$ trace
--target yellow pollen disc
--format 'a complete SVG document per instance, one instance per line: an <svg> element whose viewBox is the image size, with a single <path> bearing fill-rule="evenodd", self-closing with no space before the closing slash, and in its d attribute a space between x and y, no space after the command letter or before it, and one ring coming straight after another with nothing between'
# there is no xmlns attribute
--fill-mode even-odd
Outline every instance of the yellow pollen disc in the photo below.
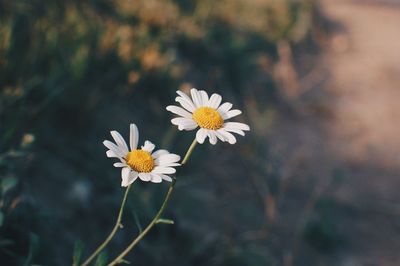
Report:
<svg viewBox="0 0 400 266"><path fill-rule="evenodd" d="M193 112L192 117L195 122L201 127L206 129L215 130L219 129L223 126L224 122L223 118L221 116L218 111L212 108L208 107L201 107L199 108Z"/></svg>
<svg viewBox="0 0 400 266"><path fill-rule="evenodd" d="M150 153L147 152L140 149L136 150L135 150L128 153L125 159L126 159L126 163L134 170L138 172L143 172L147 173L152 171L154 167L154 161Z"/></svg>

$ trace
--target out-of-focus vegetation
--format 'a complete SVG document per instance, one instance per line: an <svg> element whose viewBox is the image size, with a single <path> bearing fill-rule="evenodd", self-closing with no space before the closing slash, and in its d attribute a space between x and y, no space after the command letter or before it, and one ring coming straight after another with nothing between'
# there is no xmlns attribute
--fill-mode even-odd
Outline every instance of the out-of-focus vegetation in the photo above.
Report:
<svg viewBox="0 0 400 266"><path fill-rule="evenodd" d="M297 1L255 0L192 1L174 0L164 1L94 0L90 1L18 0L0 2L0 172L1 176L0 261L8 265L67 265L71 263L74 243L79 239L85 244L83 253L88 254L105 236L112 225L122 193L119 172L105 156L101 142L113 128L127 133L128 123L133 122L139 125L142 140L151 139L157 144L181 154L191 142L191 135L178 133L169 124L170 117L163 108L173 101L175 90L196 87L218 92L245 112L244 118L253 129L248 138L239 140L241 144L230 148L223 144L210 148L205 145L199 148L182 177L168 214L176 222L174 226L159 225L128 259L139 265L277 265L285 254L280 248L286 240L278 241L269 235L269 227L275 218L275 197L280 195L280 158L269 158L268 141L269 126L276 110L282 103L276 80L277 65L283 64L279 46L297 50L316 49L315 35L318 18L315 4L310 0ZM165 191L165 185L138 184L134 186L124 221L125 227L107 251L110 258L120 251L154 213ZM321 219L317 218L304 232L307 241L328 241L328 246L338 240L318 224ZM260 191L268 191L268 198L261 197ZM285 239L286 232L278 237Z"/></svg>

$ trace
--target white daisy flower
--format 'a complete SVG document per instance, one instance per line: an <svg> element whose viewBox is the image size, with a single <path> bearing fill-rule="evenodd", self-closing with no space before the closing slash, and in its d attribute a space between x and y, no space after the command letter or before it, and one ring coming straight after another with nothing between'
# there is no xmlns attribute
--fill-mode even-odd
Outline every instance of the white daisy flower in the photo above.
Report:
<svg viewBox="0 0 400 266"><path fill-rule="evenodd" d="M250 130L249 126L243 123L235 122L227 122L225 121L242 113L241 111L236 109L231 110L232 104L228 102L221 104L222 98L219 94L213 93L210 98L204 90L198 90L194 88L191 91L191 98L181 91L177 91L178 97L176 97L175 101L180 103L183 108L171 105L166 108L169 111L182 117L171 119L172 124L177 125L179 130L193 130L200 127L196 134L196 139L198 143L204 143L205 139L208 137L211 144L216 144L217 138L224 142L227 141L231 144L236 143L236 137L231 133L235 133L244 136L246 131Z"/></svg>
<svg viewBox="0 0 400 266"><path fill-rule="evenodd" d="M108 158L109 157L119 158L120 162L114 163L114 167L122 167L122 181L121 186L125 187L131 185L137 178L147 182L159 183L163 180L171 182L172 178L167 175L176 173L176 171L174 167L179 165L180 156L161 149L153 152L155 145L149 141L145 141L144 145L139 149L137 148L138 144L139 135L137 126L134 124L130 124L130 151L122 136L116 131L110 131L115 143L106 140L102 143L109 149L106 153Z"/></svg>

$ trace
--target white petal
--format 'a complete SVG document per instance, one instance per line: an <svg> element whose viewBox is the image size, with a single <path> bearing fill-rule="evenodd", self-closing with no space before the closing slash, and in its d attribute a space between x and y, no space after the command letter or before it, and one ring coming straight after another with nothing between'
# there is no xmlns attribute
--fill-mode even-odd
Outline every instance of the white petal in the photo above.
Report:
<svg viewBox="0 0 400 266"><path fill-rule="evenodd" d="M187 111L184 109L180 107L171 105L169 106L167 106L166 109L167 110L173 113L186 118L192 118L192 114Z"/></svg>
<svg viewBox="0 0 400 266"><path fill-rule="evenodd" d="M160 177L164 180L170 182L172 182L172 178L168 176L163 174L159 174Z"/></svg>
<svg viewBox="0 0 400 266"><path fill-rule="evenodd" d="M130 177L132 184L138 177L139 173L133 170L132 170L129 176L129 179Z"/></svg>
<svg viewBox="0 0 400 266"><path fill-rule="evenodd" d="M121 173L122 181L121 186L125 187L129 185L128 182L129 184L129 177L131 170L132 169L128 167L124 167L123 169L122 167Z"/></svg>
<svg viewBox="0 0 400 266"><path fill-rule="evenodd" d="M162 165L170 163L175 163L179 161L180 160L180 156L175 154L164 154L166 155L162 155L158 158L155 161L157 165Z"/></svg>
<svg viewBox="0 0 400 266"><path fill-rule="evenodd" d="M225 130L229 132L238 134L244 136L245 136L245 132L239 129L226 129L225 127Z"/></svg>
<svg viewBox="0 0 400 266"><path fill-rule="evenodd" d="M139 173L138 175L141 180L147 182L151 180L151 175L148 173Z"/></svg>
<svg viewBox="0 0 400 266"><path fill-rule="evenodd" d="M232 108L232 104L228 102L227 102L223 103L223 104L219 106L218 111L221 111L222 113L226 113Z"/></svg>
<svg viewBox="0 0 400 266"><path fill-rule="evenodd" d="M193 128L193 126L196 126L197 128L197 124L191 119L182 117L178 117L171 120L171 123L175 125L177 125L179 130L190 130L186 128Z"/></svg>
<svg viewBox="0 0 400 266"><path fill-rule="evenodd" d="M103 144L115 154L119 157L125 157L128 152L124 150L120 147L111 142L111 141L106 140L102 142L104 143Z"/></svg>
<svg viewBox="0 0 400 266"><path fill-rule="evenodd" d="M223 127L226 129L238 129L246 131L249 131L250 129L250 128L247 124L236 122L228 122L226 123L225 123Z"/></svg>
<svg viewBox="0 0 400 266"><path fill-rule="evenodd" d="M129 152L128 147L125 141L121 135L116 131L111 131L111 134L116 143L125 153L126 150L126 153Z"/></svg>
<svg viewBox="0 0 400 266"><path fill-rule="evenodd" d="M141 149L150 153L154 150L155 146L153 143L147 140L146 140L144 144L141 148L143 148Z"/></svg>
<svg viewBox="0 0 400 266"><path fill-rule="evenodd" d="M181 164L179 163L168 163L164 164L158 166L167 167L172 167L181 166Z"/></svg>
<svg viewBox="0 0 400 266"><path fill-rule="evenodd" d="M201 90L199 91L201 98L202 102L202 106L206 106L208 104L209 98L207 92L203 91L205 90Z"/></svg>
<svg viewBox="0 0 400 266"><path fill-rule="evenodd" d="M105 140L104 142L103 140L103 145L107 147L109 149L113 151L120 151L120 150L117 145L111 142L112 141Z"/></svg>
<svg viewBox="0 0 400 266"><path fill-rule="evenodd" d="M207 136L207 130L202 128L201 128L197 131L196 135L196 139L198 143L203 144L205 139Z"/></svg>
<svg viewBox="0 0 400 266"><path fill-rule="evenodd" d="M164 149L162 149L155 151L152 155L153 159L156 159L161 156L165 154L169 154L169 153L168 151Z"/></svg>
<svg viewBox="0 0 400 266"><path fill-rule="evenodd" d="M217 138L215 132L216 131L209 130L208 133L209 140L212 145L215 145L217 142Z"/></svg>
<svg viewBox="0 0 400 266"><path fill-rule="evenodd" d="M181 97L176 97L175 100L176 102L180 103L180 104L182 107L190 112L195 112L193 111L197 108L195 108L193 103L190 104L188 101Z"/></svg>
<svg viewBox="0 0 400 266"><path fill-rule="evenodd" d="M219 129L218 132L222 135L223 135L226 140L231 144L235 144L236 143L236 139L233 134L230 133L224 129Z"/></svg>
<svg viewBox="0 0 400 266"><path fill-rule="evenodd" d="M192 89L191 90L191 94L195 107L198 108L202 106L202 102L201 95L198 91L198 90L194 88Z"/></svg>
<svg viewBox="0 0 400 266"><path fill-rule="evenodd" d="M241 114L242 112L240 110L236 109L235 110L231 110L227 112L224 112L220 111L222 118L225 120L229 119Z"/></svg>
<svg viewBox="0 0 400 266"><path fill-rule="evenodd" d="M137 147L139 136L138 129L136 125L132 123L131 125L130 123L130 147L132 151L137 149Z"/></svg>
<svg viewBox="0 0 400 266"><path fill-rule="evenodd" d="M181 91L178 90L177 93L180 97L178 97L174 100L180 103L184 108L191 112L192 112L196 109L194 104L190 97ZM186 104L181 104L184 102Z"/></svg>
<svg viewBox="0 0 400 266"><path fill-rule="evenodd" d="M214 95L213 93L209 100L208 106L212 108L217 109L219 106L222 100L222 97L218 94L214 93Z"/></svg>
<svg viewBox="0 0 400 266"><path fill-rule="evenodd" d="M114 163L113 166L116 167L127 167L127 164L126 163L118 162L116 163Z"/></svg>
<svg viewBox="0 0 400 266"><path fill-rule="evenodd" d="M218 131L214 131L215 134L217 138L221 140L223 142L227 141L223 135L217 130Z"/></svg>
<svg viewBox="0 0 400 266"><path fill-rule="evenodd" d="M197 122L196 124L193 120L193 123L189 124L186 124L182 126L183 130L188 131L196 129L198 127Z"/></svg>
<svg viewBox="0 0 400 266"><path fill-rule="evenodd" d="M106 153L106 156L110 158L121 158L121 156L117 155L114 151L110 150L109 149Z"/></svg>
<svg viewBox="0 0 400 266"><path fill-rule="evenodd" d="M125 187L131 185L138 177L138 173L134 171L131 171L129 175L126 179L122 179L122 181L121 186Z"/></svg>
<svg viewBox="0 0 400 266"><path fill-rule="evenodd" d="M151 182L156 183L161 183L162 181L162 177L160 175L151 173Z"/></svg>
<svg viewBox="0 0 400 266"><path fill-rule="evenodd" d="M172 174L176 172L176 170L174 168L170 167L156 166L152 171L152 173L163 174Z"/></svg>

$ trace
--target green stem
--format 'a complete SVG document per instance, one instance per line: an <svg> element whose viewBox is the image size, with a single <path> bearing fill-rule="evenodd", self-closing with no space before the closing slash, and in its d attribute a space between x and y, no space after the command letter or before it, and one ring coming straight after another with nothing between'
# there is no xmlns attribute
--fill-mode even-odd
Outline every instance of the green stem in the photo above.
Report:
<svg viewBox="0 0 400 266"><path fill-rule="evenodd" d="M105 240L95 251L81 266L86 266L104 249L114 236L119 228L123 228L122 227L121 221L128 194L132 185L129 185L126 189L121 205L119 211L116 223L114 227L109 235Z"/></svg>
<svg viewBox="0 0 400 266"><path fill-rule="evenodd" d="M197 143L196 138L195 138L191 144L183 159L181 164L182 166L186 164L192 153Z"/></svg>
<svg viewBox="0 0 400 266"><path fill-rule="evenodd" d="M107 265L110 266L116 265L122 262L124 257L141 241L157 222L160 218L167 206L170 198L174 189L174 187L176 183L176 179L174 179L171 184L162 204L159 210L148 226L139 234L123 252L110 263ZM196 138L195 138L185 155L183 160L182 161L181 165L185 165L190 157L197 143Z"/></svg>

